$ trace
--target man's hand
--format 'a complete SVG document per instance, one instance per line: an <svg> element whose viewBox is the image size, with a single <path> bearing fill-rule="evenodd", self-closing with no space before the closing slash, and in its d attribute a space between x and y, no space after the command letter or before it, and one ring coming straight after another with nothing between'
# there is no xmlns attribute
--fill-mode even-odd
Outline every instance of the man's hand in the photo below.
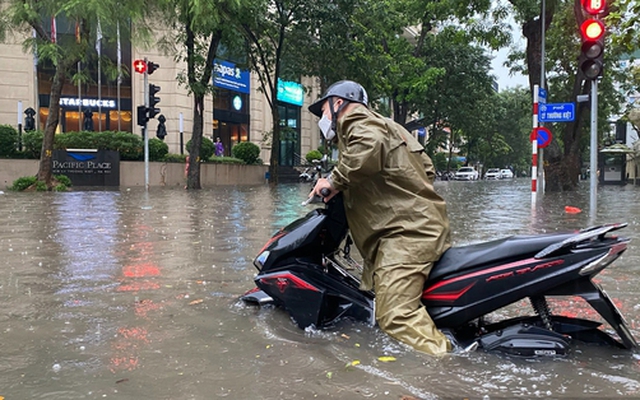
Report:
<svg viewBox="0 0 640 400"><path fill-rule="evenodd" d="M339 192L335 189L334 189L329 180L324 178L320 178L316 183L313 189L309 195L310 198L315 195L321 197L325 203L335 196ZM328 189L329 193L326 197L322 193L324 190L325 194Z"/></svg>

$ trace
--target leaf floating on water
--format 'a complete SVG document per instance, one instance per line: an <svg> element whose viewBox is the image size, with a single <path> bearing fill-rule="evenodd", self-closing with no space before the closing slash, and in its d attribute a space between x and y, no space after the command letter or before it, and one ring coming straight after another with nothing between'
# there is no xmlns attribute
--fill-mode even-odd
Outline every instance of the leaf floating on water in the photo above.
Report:
<svg viewBox="0 0 640 400"><path fill-rule="evenodd" d="M202 303L203 303L204 300L202 299L196 299L198 300L194 300L190 302L189 301L189 305L196 305Z"/></svg>
<svg viewBox="0 0 640 400"><path fill-rule="evenodd" d="M382 357L378 357L378 360L382 362L395 362L396 360L396 358L392 356L380 356Z"/></svg>
<svg viewBox="0 0 640 400"><path fill-rule="evenodd" d="M347 368L359 365L360 364L362 363L358 360L354 360L346 364L345 368Z"/></svg>
<svg viewBox="0 0 640 400"><path fill-rule="evenodd" d="M341 337L345 339L350 339L350 336L347 335L343 333L342 335L341 333Z"/></svg>
<svg viewBox="0 0 640 400"><path fill-rule="evenodd" d="M333 374L333 372L329 371L331 372L327 372L326 377L329 379L331 379ZM0 400L2 400L2 398L0 398Z"/></svg>
<svg viewBox="0 0 640 400"><path fill-rule="evenodd" d="M117 380L115 383L117 384L129 381L129 379L127 378L122 378L124 379ZM2 400L1 396L0 399L1 400Z"/></svg>

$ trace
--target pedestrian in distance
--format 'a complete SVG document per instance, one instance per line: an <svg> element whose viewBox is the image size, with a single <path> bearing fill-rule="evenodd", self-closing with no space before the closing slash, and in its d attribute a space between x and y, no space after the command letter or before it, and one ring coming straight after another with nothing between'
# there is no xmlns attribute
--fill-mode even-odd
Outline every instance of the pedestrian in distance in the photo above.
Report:
<svg viewBox="0 0 640 400"><path fill-rule="evenodd" d="M368 107L367 93L361 85L352 81L339 81L330 86L324 95L309 107L310 112L319 117L318 125L327 142L337 141L338 162L328 177L318 180L310 195L321 195L324 188L330 192L323 200L328 201L339 192L343 193L346 216L352 237L365 261L360 290L375 290L376 297L375 318L380 328L389 335L423 352L434 355L442 355L452 350L452 343L436 326L421 302L421 296L424 284L434 263L450 245L450 231L445 202L434 189L435 170L431 160L424 152L423 146L399 124L375 112Z"/></svg>
<svg viewBox="0 0 640 400"><path fill-rule="evenodd" d="M214 142L215 148L215 156L220 157L222 157L224 154L224 146L219 137L217 137L215 143Z"/></svg>

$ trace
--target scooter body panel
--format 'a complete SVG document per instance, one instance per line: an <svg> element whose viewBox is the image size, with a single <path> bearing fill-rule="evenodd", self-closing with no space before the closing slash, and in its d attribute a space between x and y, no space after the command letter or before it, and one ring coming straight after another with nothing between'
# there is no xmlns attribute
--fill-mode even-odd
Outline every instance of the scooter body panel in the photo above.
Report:
<svg viewBox="0 0 640 400"><path fill-rule="evenodd" d="M437 326L455 333L462 342L476 339L485 350L525 356L553 356L567 354L572 338L601 344L632 348L638 347L622 315L603 290L590 279L622 254L629 240L605 234L625 226L620 224L596 227L577 232L530 236L516 236L471 246L452 248L436 263L424 288L422 300ZM300 328L313 326L319 329L333 327L346 317L374 325L375 293L359 290L359 279L342 267L336 256L348 230L340 195L327 208L314 210L277 232L261 250L254 263L259 271L254 280L257 288L246 293L241 299L254 304L274 304L285 309ZM492 312L526 298L544 300L546 296L582 296L618 333L622 344L598 328L600 323L573 318L569 319L549 314L508 320L488 325L481 321Z"/></svg>

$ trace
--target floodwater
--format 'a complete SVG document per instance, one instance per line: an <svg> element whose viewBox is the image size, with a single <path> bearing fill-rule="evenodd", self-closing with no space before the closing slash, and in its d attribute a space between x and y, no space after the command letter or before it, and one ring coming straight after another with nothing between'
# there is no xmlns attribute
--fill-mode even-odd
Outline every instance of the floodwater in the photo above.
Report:
<svg viewBox="0 0 640 400"><path fill-rule="evenodd" d="M154 188L147 194L139 188L116 191L77 191L66 193L0 193L0 397L6 400L39 399L385 399L640 398L640 352L580 345L566 358L525 359L481 352L435 358L407 349L373 327L347 321L332 331L299 330L282 310L246 306L237 297L253 286L252 258L277 229L309 211L300 205L310 188L307 183L275 186L223 187L196 192ZM629 222L621 234L633 238L628 251L598 277L600 282L624 313L636 338L640 338L640 189L631 186L599 188L597 215L589 215L588 181L577 193L547 194L532 210L529 180L490 182L436 182L436 187L448 202L454 241L458 246L510 235L579 229L594 223ZM550 304L564 312L589 308L574 300ZM567 214L564 206L580 207L582 214ZM381 362L380 356L393 356L395 362ZM527 308L525 301L516 308Z"/></svg>

